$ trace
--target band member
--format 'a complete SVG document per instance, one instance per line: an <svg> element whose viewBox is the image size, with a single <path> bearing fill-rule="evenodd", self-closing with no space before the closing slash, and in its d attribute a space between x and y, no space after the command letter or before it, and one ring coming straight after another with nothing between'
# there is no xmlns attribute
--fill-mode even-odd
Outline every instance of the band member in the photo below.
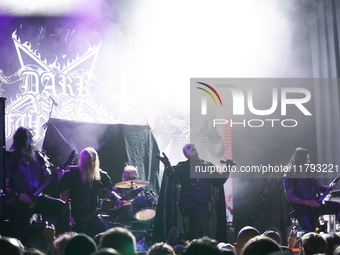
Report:
<svg viewBox="0 0 340 255"><path fill-rule="evenodd" d="M29 236L28 227L32 214L38 214L42 215L44 221L51 221L56 224L56 230L58 234L70 230L69 213L69 207L64 201L44 195L34 197L33 194L49 178L51 173L49 168L51 164L49 163L48 158L42 151L35 150L33 146L33 133L31 129L24 127L19 127L16 131L13 137L13 143L9 152L6 153L6 188L9 197L14 196L6 201L5 216L9 221L8 231L7 235L15 236L21 239L24 244Z"/></svg>
<svg viewBox="0 0 340 255"><path fill-rule="evenodd" d="M223 184L227 180L224 178L211 179L203 178L190 178L190 164L197 166L213 166L212 163L200 159L197 151L194 145L189 143L183 147L183 152L187 160L172 167L166 155L163 152L163 156L157 156L165 166L165 172L163 180L169 177L169 183L163 183L158 205L155 223L156 235L161 234L157 231L169 233L170 225L176 226L180 225L175 214L177 212L173 209L178 202L180 212L184 220L184 232L186 240L190 240L206 236L220 240L225 240L226 236L226 215ZM170 185L180 183L179 201L176 201L176 194L175 190L177 185ZM161 225L165 225L166 231L162 230L160 231L156 224ZM162 189L165 185L166 190Z"/></svg>
<svg viewBox="0 0 340 255"><path fill-rule="evenodd" d="M331 214L337 215L338 222L340 219L340 204L333 201L327 201L323 203L318 202L318 198L321 196L321 192L325 192L328 186L323 186L317 179L313 172L306 172L306 167L311 162L309 150L299 147L294 152L289 163L290 171L286 178L283 178L287 202L290 202L294 210L293 216L296 217L302 229L306 231L315 231L317 222L320 215ZM298 169L302 169L302 171L293 171L294 168Z"/></svg>
<svg viewBox="0 0 340 255"><path fill-rule="evenodd" d="M137 168L133 166L126 164L126 166L124 168L122 179L122 181L126 181L137 180L139 179L139 176Z"/></svg>
<svg viewBox="0 0 340 255"><path fill-rule="evenodd" d="M114 220L122 225L125 225L132 221L134 216L134 212L132 204L133 200L133 198L129 199L126 199L123 205L117 209L112 211L111 212L111 217L115 219ZM140 179L139 178L139 176L137 168L133 166L127 164L125 165L122 177L122 182L132 181ZM123 196L133 189L133 187L129 188L121 188L113 187L113 190L119 194L121 196Z"/></svg>
<svg viewBox="0 0 340 255"><path fill-rule="evenodd" d="M81 151L78 164L78 167L70 168L70 171L66 172L60 183L60 198L64 201L71 200L71 210L72 222L76 224L76 228L77 232L82 232L87 234L92 237L101 232L103 232L109 228L102 218L98 216L99 211L97 210L100 206L99 199L100 191L113 202L112 206L121 205L123 202L119 200L120 198L112 189L111 179L106 172L102 171L99 167L100 163L98 155L95 149L90 147L88 147Z"/></svg>

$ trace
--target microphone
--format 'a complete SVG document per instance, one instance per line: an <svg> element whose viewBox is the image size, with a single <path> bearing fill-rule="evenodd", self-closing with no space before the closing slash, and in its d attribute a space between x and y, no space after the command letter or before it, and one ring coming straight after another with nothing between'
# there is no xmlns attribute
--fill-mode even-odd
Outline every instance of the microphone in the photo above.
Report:
<svg viewBox="0 0 340 255"><path fill-rule="evenodd" d="M229 166L230 164L230 166L234 166L237 165L237 162L234 161L230 159L226 159L228 160L220 160L221 165L222 164L225 164Z"/></svg>
<svg viewBox="0 0 340 255"><path fill-rule="evenodd" d="M55 106L58 106L58 104L55 99L54 99L52 95L50 95L50 98Z"/></svg>

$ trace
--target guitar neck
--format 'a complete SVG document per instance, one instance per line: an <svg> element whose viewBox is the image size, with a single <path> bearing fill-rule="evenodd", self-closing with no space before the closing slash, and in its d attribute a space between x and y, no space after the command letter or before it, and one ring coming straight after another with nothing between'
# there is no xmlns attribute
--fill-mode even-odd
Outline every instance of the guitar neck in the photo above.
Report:
<svg viewBox="0 0 340 255"><path fill-rule="evenodd" d="M55 177L53 173L46 182L32 195L35 197L37 197L41 192L42 194L42 191L46 189L48 185L49 186L55 179Z"/></svg>
<svg viewBox="0 0 340 255"><path fill-rule="evenodd" d="M318 200L319 203L320 201L320 204L327 195L328 195L332 188L332 186L333 184L338 182L340 178L340 173L329 185L328 187L323 194Z"/></svg>
<svg viewBox="0 0 340 255"><path fill-rule="evenodd" d="M112 207L112 206L117 204L117 202L115 201L111 201L111 202L100 208L98 208L93 212L86 214L80 218L80 222L83 223L84 223L90 220L95 217L99 214Z"/></svg>
<svg viewBox="0 0 340 255"><path fill-rule="evenodd" d="M62 166L62 167L55 169L57 170L53 173L52 174L44 184L33 193L33 197L36 197L51 184L54 180L58 178L59 179L63 176L65 167L72 163L75 155L75 150L73 150L70 154L67 159ZM61 173L56 172L58 171L61 171ZM59 176L60 175L62 176Z"/></svg>

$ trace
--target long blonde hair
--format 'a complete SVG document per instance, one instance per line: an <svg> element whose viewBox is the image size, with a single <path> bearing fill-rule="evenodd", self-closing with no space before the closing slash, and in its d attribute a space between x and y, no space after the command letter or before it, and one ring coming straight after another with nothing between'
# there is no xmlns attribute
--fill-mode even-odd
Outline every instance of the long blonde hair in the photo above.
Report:
<svg viewBox="0 0 340 255"><path fill-rule="evenodd" d="M92 187L93 181L94 180L100 180L100 170L99 166L100 164L98 155L95 149L91 147L87 147L81 151L79 159L79 163L78 163L81 174L82 180L82 182L88 181L89 182L89 186Z"/></svg>

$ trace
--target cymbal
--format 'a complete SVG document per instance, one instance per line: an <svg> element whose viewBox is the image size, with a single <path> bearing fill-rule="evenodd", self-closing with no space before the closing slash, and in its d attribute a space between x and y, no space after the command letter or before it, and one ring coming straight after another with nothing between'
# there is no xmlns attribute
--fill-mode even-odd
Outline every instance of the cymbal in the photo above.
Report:
<svg viewBox="0 0 340 255"><path fill-rule="evenodd" d="M148 181L136 180L132 180L130 181L119 182L114 185L119 188L123 188L127 189L132 188L144 187L148 185L149 183Z"/></svg>

